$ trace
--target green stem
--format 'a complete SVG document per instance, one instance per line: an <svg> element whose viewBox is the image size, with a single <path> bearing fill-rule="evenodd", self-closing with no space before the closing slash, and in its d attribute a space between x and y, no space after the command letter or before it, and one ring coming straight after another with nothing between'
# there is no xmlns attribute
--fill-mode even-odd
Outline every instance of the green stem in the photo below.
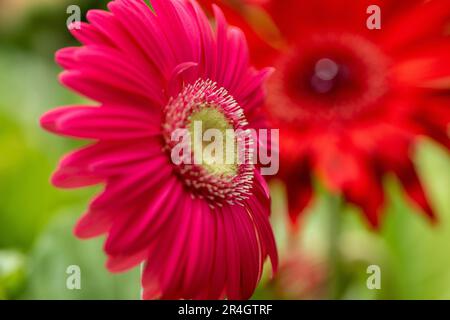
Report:
<svg viewBox="0 0 450 320"><path fill-rule="evenodd" d="M342 223L342 215L341 217L342 204L341 197L338 195L327 194L327 209L329 217L329 226L328 224L329 232L329 240L328 262L330 274L329 291L329 299L339 299L342 297L344 285L342 262L342 259L340 250L340 246Z"/></svg>

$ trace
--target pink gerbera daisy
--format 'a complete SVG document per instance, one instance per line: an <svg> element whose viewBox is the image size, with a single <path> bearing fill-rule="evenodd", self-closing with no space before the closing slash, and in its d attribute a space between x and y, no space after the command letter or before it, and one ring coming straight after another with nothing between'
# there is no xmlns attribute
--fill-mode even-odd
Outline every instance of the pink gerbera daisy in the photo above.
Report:
<svg viewBox="0 0 450 320"><path fill-rule="evenodd" d="M196 299L216 299L220 298L245 299L251 296L261 276L264 261L269 255L274 269L277 264L277 252L269 223L270 201L267 186L256 166L247 162L233 165L174 164L170 156L174 146L170 138L176 129L190 128L194 118L209 128L248 129L262 127L264 121L260 116L260 106L264 98L261 86L269 70L257 71L249 66L248 48L243 33L237 28L228 26L220 10L215 7L216 31L212 29L206 17L194 0L152 0L152 10L143 0L116 0L108 4L109 11L90 10L87 15L88 22L71 32L84 46L62 49L56 55L56 60L65 70L59 78L64 85L99 103L95 106L67 106L53 110L43 116L41 122L44 128L57 134L92 140L91 144L66 156L53 176L52 183L60 188L74 188L103 183L105 190L92 201L87 212L76 225L75 232L79 238L88 238L107 233L105 251L108 255L107 268L112 272L121 272L144 262L142 280L143 298Z"/></svg>

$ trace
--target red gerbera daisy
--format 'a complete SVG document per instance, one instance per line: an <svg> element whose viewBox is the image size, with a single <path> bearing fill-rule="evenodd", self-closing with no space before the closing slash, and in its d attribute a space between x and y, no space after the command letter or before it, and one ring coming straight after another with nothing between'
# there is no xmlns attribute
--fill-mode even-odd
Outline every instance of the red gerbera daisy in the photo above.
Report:
<svg viewBox="0 0 450 320"><path fill-rule="evenodd" d="M281 176L287 184L290 212L294 221L312 198L311 173L316 173L329 189L340 192L348 201L361 207L370 224L375 227L379 226L384 197L381 178L390 171L398 177L409 196L433 219L434 214L427 200L411 160L414 144L420 135L425 135L450 148L448 132L450 95L450 44L449 37L450 0L419 1L331 0L268 0L262 5L284 37L270 51L255 49L255 53L264 52L258 59L275 65L277 71L269 82L268 112L275 127L281 128L280 133Z"/></svg>
<svg viewBox="0 0 450 320"><path fill-rule="evenodd" d="M258 282L266 256L270 256L274 269L277 264L277 253L268 218L270 203L267 186L255 166L246 162L230 166L208 164L176 165L171 161L172 135L177 129L189 129L194 119L211 128L247 129L262 126L260 107L264 98L261 86L268 72L250 69L247 46L243 33L237 28L228 26L221 11L215 7L216 31L212 30L206 17L194 0L151 0L153 11L142 0L116 0L108 4L109 11L91 10L87 15L89 23L81 23L81 29L71 31L84 46L61 49L56 56L57 62L66 69L59 78L64 85L98 102L100 106L69 106L50 111L40 120L44 128L57 134L93 140L92 144L65 157L52 179L53 184L62 188L72 188L105 183L105 189L90 205L89 209L74 230L78 237L87 238L107 233L105 248L108 257L107 268L113 272L121 272L145 261L142 280L144 298L203 298L214 299L226 297L233 299L250 298Z"/></svg>

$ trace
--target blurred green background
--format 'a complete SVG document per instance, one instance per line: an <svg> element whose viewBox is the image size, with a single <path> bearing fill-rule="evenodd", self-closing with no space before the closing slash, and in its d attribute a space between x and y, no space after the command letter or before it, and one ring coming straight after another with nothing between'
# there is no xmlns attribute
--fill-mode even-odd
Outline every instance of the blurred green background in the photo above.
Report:
<svg viewBox="0 0 450 320"><path fill-rule="evenodd" d="M58 84L57 75L60 71L53 61L53 54L58 48L76 44L65 28L67 16L66 9L69 4L79 4L84 14L88 8L105 6L106 0L67 1L63 0L0 0L0 151L2 155L0 159L0 299L139 299L139 269L120 275L109 274L104 267L105 258L102 249L103 239L84 241L75 239L72 233L74 222L84 211L90 198L98 189L62 191L50 186L49 178L60 157L80 143L48 134L39 128L38 119L43 112L58 106L80 102L79 98ZM388 199L383 227L380 233L370 231L355 208L347 207L340 218L340 238L330 238L332 217L327 202L327 197L318 186L318 196L303 217L301 232L295 236L288 232L283 185L274 181L271 185L273 194L273 223L281 258L281 268L277 278L270 280L270 267L254 297L261 299L323 299L328 298L351 299L450 299L450 161L448 153L430 141L423 140L418 148L416 162L431 202L441 221L434 227L405 199L405 195L394 179L385 179ZM71 264L81 267L81 290L70 290L66 288L67 269ZM375 264L381 268L381 290L369 290L366 285L368 266Z"/></svg>

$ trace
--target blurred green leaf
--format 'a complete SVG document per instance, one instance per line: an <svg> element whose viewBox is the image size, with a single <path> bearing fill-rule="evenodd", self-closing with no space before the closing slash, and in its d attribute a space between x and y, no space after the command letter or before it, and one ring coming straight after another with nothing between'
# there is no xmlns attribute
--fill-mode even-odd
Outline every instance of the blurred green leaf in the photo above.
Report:
<svg viewBox="0 0 450 320"><path fill-rule="evenodd" d="M10 250L8 251L2 250L4 251L0 251L0 300L3 299L14 298L19 293L22 288L24 284L25 276L25 257L19 252Z"/></svg>
<svg viewBox="0 0 450 320"><path fill-rule="evenodd" d="M102 239L86 240L76 239L72 232L76 219L72 213L63 213L54 220L38 240L30 255L30 261L28 279L28 287L24 297L28 299L140 299L140 272L138 267L131 271L123 274L110 274L104 266L106 258L102 250ZM66 273L68 267L73 265L79 266L81 273L81 289L69 290L65 283L70 275ZM69 210L69 212L81 212L78 210Z"/></svg>
<svg viewBox="0 0 450 320"><path fill-rule="evenodd" d="M0 248L13 248L27 250L31 245L38 234L58 208L83 201L87 203L87 195L91 194L93 190L85 190L68 192L56 189L49 182L51 174L57 164L60 157L75 146L80 144L63 138L54 136L44 131L39 125L39 118L46 111L59 105L81 102L80 98L70 93L57 82L58 69L53 63L34 55L21 52L9 51L0 48L0 115L0 149L2 153L0 161Z"/></svg>

